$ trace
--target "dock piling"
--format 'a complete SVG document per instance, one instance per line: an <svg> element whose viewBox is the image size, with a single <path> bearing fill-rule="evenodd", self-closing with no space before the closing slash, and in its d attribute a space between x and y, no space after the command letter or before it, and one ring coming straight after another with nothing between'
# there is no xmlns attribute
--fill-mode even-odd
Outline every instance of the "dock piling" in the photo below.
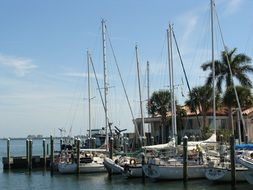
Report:
<svg viewBox="0 0 253 190"><path fill-rule="evenodd" d="M62 151L62 149L63 141L61 137L60 142L60 151Z"/></svg>
<svg viewBox="0 0 253 190"><path fill-rule="evenodd" d="M26 157L27 169L29 169L29 139L26 139Z"/></svg>
<svg viewBox="0 0 253 190"><path fill-rule="evenodd" d="M45 139L43 139L43 161L44 169L46 169L46 149L45 144L46 146L45 141Z"/></svg>
<svg viewBox="0 0 253 190"><path fill-rule="evenodd" d="M28 155L29 159L29 165L28 168L30 173L32 169L32 141L30 138L28 145L29 143L29 149L28 153L29 151L29 157Z"/></svg>
<svg viewBox="0 0 253 190"><path fill-rule="evenodd" d="M110 159L112 159L113 153L113 144L114 140L113 137L109 137L111 138L108 140L110 140L109 145L109 155Z"/></svg>
<svg viewBox="0 0 253 190"><path fill-rule="evenodd" d="M145 155L146 154L142 153L142 168L145 164ZM143 170L142 171L142 181L144 184L145 180L145 174Z"/></svg>
<svg viewBox="0 0 253 190"><path fill-rule="evenodd" d="M235 168L235 140L233 134L230 138L230 154L231 170L231 184L232 188L235 188L236 184L236 180L235 175L236 175L235 171L236 173Z"/></svg>
<svg viewBox="0 0 253 190"><path fill-rule="evenodd" d="M54 141L52 136L50 136L50 173L52 177L54 173Z"/></svg>
<svg viewBox="0 0 253 190"><path fill-rule="evenodd" d="M76 161L77 165L77 174L80 174L80 139L77 139L76 142L76 147L77 157Z"/></svg>
<svg viewBox="0 0 253 190"><path fill-rule="evenodd" d="M49 155L49 144L47 142L47 151L46 149L47 153L45 154Z"/></svg>
<svg viewBox="0 0 253 190"><path fill-rule="evenodd" d="M7 157L8 169L10 169L10 140L8 137L7 142Z"/></svg>
<svg viewBox="0 0 253 190"><path fill-rule="evenodd" d="M93 149L96 148L96 138L94 136L92 139L92 147Z"/></svg>
<svg viewBox="0 0 253 190"><path fill-rule="evenodd" d="M187 153L188 145L188 138L189 137L185 136L183 138L183 177L184 183L187 182L188 178L188 171L187 167L188 163L188 151Z"/></svg>

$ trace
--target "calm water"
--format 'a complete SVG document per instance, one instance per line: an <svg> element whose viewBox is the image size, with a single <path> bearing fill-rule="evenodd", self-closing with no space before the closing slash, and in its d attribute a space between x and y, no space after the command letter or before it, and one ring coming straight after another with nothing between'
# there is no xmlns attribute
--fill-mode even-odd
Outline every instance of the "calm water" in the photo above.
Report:
<svg viewBox="0 0 253 190"><path fill-rule="evenodd" d="M130 180L122 178L119 176L114 176L110 179L106 174L96 174L90 175L84 174L79 176L73 175L65 175L55 174L52 178L49 171L44 172L40 170L34 171L30 174L25 170L18 170L7 172L3 172L2 165L1 163L0 170L0 190L15 189L19 190L32 189L36 189L40 190L49 189L58 190L69 189L73 190L84 189L98 190L102 189L123 190L129 189L142 190L166 190L182 190L180 189L189 190L218 190L231 189L229 184L215 184L206 180L200 180L188 181L186 188L181 181L167 181L157 182L146 180L144 184L141 179L130 179ZM25 140L12 140L11 143L11 151L12 155L25 155ZM35 140L33 144L33 153L38 155L42 153L42 140ZM0 154L1 158L6 155L6 141L0 140ZM246 183L237 184L237 190L249 190L253 189L253 187Z"/></svg>

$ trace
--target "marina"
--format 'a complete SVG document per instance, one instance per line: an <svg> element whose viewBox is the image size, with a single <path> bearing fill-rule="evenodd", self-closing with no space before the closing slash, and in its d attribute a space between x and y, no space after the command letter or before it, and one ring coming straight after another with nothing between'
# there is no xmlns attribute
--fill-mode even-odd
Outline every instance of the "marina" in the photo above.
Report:
<svg viewBox="0 0 253 190"><path fill-rule="evenodd" d="M121 28L108 27L108 20L102 17L99 26L99 43L92 42L85 55L85 70L83 74L83 59L78 58L82 65L79 69L75 68L74 56L65 57L63 52L61 56L71 60L72 66L68 63L62 64L61 74L51 73L51 66L42 74L36 70L37 74L29 76L29 72L38 67L31 60L2 55L0 49L0 67L15 68L17 77L13 83L9 78L9 84L16 87L7 90L8 86L3 81L3 88L2 103L6 111L0 114L6 127L2 128L4 137L0 141L1 170L0 175L0 189L109 189L123 190L128 189L173 189L196 190L253 189L253 85L250 74L253 74L252 58L235 46L228 48L222 28L223 18L235 11L241 1L235 1L227 6L231 12L223 11L221 20L219 16L219 6L226 6L223 1L207 0L199 9L192 5L192 13L203 15L198 17L186 15L183 20L191 28L178 30L179 23L166 23L166 28L162 27L165 38L160 61L152 61L154 67L150 69L150 60L144 67L142 51L147 48L135 43L131 65L126 59L118 62L118 47L125 45L123 37L118 38L110 32ZM186 39L194 41L201 41L202 49L194 50L193 46L188 44ZM47 94L43 93L43 86L37 90L37 85L31 85L35 78L44 83ZM188 37L202 27L206 29L202 32L203 38L195 34L195 40ZM196 79L197 68L206 75L204 80ZM92 26L92 37L85 37L84 43L93 38L98 38ZM69 46L69 52L83 39L79 35L73 46ZM75 78L78 85L73 92L68 91L74 86ZM23 80L23 88L19 88L18 77ZM190 61L189 57L194 58L199 53L198 60ZM150 74L154 85L150 91ZM24 95L26 87L26 83L31 90ZM57 36L63 35L63 31L70 29L65 27ZM190 62L194 63L194 72L189 66ZM207 23L200 27L199 19ZM65 42L66 35L61 38L60 44ZM93 45L98 46L102 46L94 49L99 52L94 53ZM83 28L87 33L90 26ZM54 88L63 91L55 93ZM85 18L86 22L96 22ZM18 96L11 91L23 94ZM84 44L78 44L83 50ZM52 50L52 56L58 48ZM28 101L21 101L25 96ZM137 17L131 21L138 21ZM64 62L62 58L58 62ZM40 68L44 69L40 62ZM203 17L204 11L207 16Z"/></svg>
<svg viewBox="0 0 253 190"><path fill-rule="evenodd" d="M93 174L88 174L72 175L74 174L63 175L56 172L52 177L49 169L46 170L42 169L38 169L34 168L30 173L28 169L21 169L3 170L2 165L0 167L0 189L36 189L40 190L45 189L51 189L55 190L64 188L71 189L73 188L78 189L90 189L91 187L95 190L112 189L117 189L121 190L130 189L143 189L147 190L156 189L161 190L165 189L178 190L184 189L185 190L189 190L193 189L200 190L221 190L225 188L232 188L230 183L214 183L206 179L189 180L186 185L182 180L170 181L154 181L146 178L144 182L141 178L123 178L118 175L113 175L110 177L107 173ZM12 148L11 150L12 154L17 155L17 153L23 155L25 154L25 140L14 140L10 143ZM42 153L42 144L41 140L34 140L34 154L38 155ZM251 189L253 187L251 185L245 182L236 183L236 189L239 190ZM0 156L3 157L6 155L6 140L0 140L1 155Z"/></svg>
<svg viewBox="0 0 253 190"><path fill-rule="evenodd" d="M174 173L174 178L171 178L169 181L165 178L161 180L155 180L151 178L145 177L143 178L141 172L137 178L127 177L128 176L123 177L120 175L111 175L104 171L103 173L99 172L81 172L76 169L68 174L62 174L55 167L53 174L49 163L46 168L43 165L43 159L40 166L37 161L36 163L36 158L41 158L43 157L38 155L44 152L43 147L43 140L33 140L35 146L33 146L33 151L36 156L33 156L34 160L33 160L31 170L27 164L25 155L22 157L14 156L15 160L16 158L20 164L23 164L23 168L13 165L10 169L6 168L2 168L1 176L6 179L9 176L26 178L26 176L31 176L33 179L40 176L44 178L43 180L47 180L51 181L53 179L60 180L66 179L65 183L70 183L67 181L71 179L77 181L79 185L86 182L83 181L93 181L95 187L99 187L101 185L105 186L105 188L99 188L104 189L111 188L110 185L117 187L125 189L126 188L122 183L126 183L131 185L126 187L127 189L136 188L150 188L156 186L160 189L168 188L174 189L174 188L178 189L182 188L186 189L190 189L197 184L199 189L221 189L225 187L232 187L231 179L229 180L224 180L222 184L209 180L205 179L203 171L203 176L198 176L195 180L191 180L187 178L187 180L180 180L181 178L176 177L175 174L180 175L184 175L179 173L176 168L169 170ZM26 140L11 140L10 143L11 154L14 155L21 154L26 152ZM247 183L246 180L242 180L238 178L235 183L236 185L236 189L247 188L251 188L250 184ZM8 144L6 140L0 140L1 143L0 146L2 150L3 150L5 146L6 151L1 152L2 160L3 164L6 157L4 157L7 152L6 145ZM55 142L54 149L56 150L55 155L59 154L60 150L60 140ZM50 155L47 155L47 160L49 159L50 164ZM56 155L54 160L58 159ZM95 183L99 181L103 184L97 183ZM201 168L203 169L210 170L207 168ZM50 143L50 139L46 142ZM143 169L145 172L145 167ZM189 173L188 175L193 175ZM5 183L3 183L3 188Z"/></svg>

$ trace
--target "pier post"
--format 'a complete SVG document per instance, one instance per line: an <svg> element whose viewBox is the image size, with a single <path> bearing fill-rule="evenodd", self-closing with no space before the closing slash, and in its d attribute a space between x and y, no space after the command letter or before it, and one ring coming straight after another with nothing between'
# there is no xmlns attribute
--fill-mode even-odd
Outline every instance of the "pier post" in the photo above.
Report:
<svg viewBox="0 0 253 190"><path fill-rule="evenodd" d="M233 135L231 136L230 137L230 154L231 170L231 184L232 188L235 188L236 183L235 172L236 172L235 169L235 142L234 144L235 140Z"/></svg>
<svg viewBox="0 0 253 190"><path fill-rule="evenodd" d="M114 140L113 137L109 137L111 138L108 140L110 140L109 145L109 155L110 159L112 159L113 153L113 144Z"/></svg>
<svg viewBox="0 0 253 190"><path fill-rule="evenodd" d="M45 144L46 146L45 141L45 139L43 139L43 161L44 169L46 169L46 149Z"/></svg>
<svg viewBox="0 0 253 190"><path fill-rule="evenodd" d="M63 141L61 137L60 142L60 151L62 151L62 147Z"/></svg>
<svg viewBox="0 0 253 190"><path fill-rule="evenodd" d="M147 140L146 141L148 147L151 143L150 138L150 135L151 137L150 133L146 133L146 138Z"/></svg>
<svg viewBox="0 0 253 190"><path fill-rule="evenodd" d="M188 138L189 137L185 136L183 138L183 177L184 183L187 182L188 178L188 171L187 167L188 163L188 151L187 153L188 145Z"/></svg>
<svg viewBox="0 0 253 190"><path fill-rule="evenodd" d="M219 151L220 159L220 163L224 162L224 153L226 146L225 144L224 146L224 139L223 135L220 135L219 138L220 143L219 144Z"/></svg>
<svg viewBox="0 0 253 190"><path fill-rule="evenodd" d="M29 143L29 167L28 165L29 169L29 172L31 172L32 168L32 141L30 138Z"/></svg>
<svg viewBox="0 0 253 190"><path fill-rule="evenodd" d="M26 159L27 163L26 161L27 165L27 169L29 169L29 139L26 139Z"/></svg>
<svg viewBox="0 0 253 190"><path fill-rule="evenodd" d="M142 167L143 169L143 167L145 164L145 155L146 154L142 153L142 163L141 161L142 165ZM145 182L145 174L143 170L142 168L142 170L142 181Z"/></svg>
<svg viewBox="0 0 253 190"><path fill-rule="evenodd" d="M92 139L92 148L96 148L96 138L94 136Z"/></svg>
<svg viewBox="0 0 253 190"><path fill-rule="evenodd" d="M50 173L52 177L54 173L54 141L52 136L50 136Z"/></svg>
<svg viewBox="0 0 253 190"><path fill-rule="evenodd" d="M92 149L93 147L93 139L92 141L93 137L92 137L88 139L90 140L88 141L89 143L89 147L88 148Z"/></svg>
<svg viewBox="0 0 253 190"><path fill-rule="evenodd" d="M7 141L7 159L8 169L10 169L10 138L8 138Z"/></svg>
<svg viewBox="0 0 253 190"><path fill-rule="evenodd" d="M49 144L47 142L47 151L46 149L47 153L45 154L49 155Z"/></svg>
<svg viewBox="0 0 253 190"><path fill-rule="evenodd" d="M76 142L76 147L77 157L76 161L77 165L77 174L81 173L80 172L80 139L77 139Z"/></svg>

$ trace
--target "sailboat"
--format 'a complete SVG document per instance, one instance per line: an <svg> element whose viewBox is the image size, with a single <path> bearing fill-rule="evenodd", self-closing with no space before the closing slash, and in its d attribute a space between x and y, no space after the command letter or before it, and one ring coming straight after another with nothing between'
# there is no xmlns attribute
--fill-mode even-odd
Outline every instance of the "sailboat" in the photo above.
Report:
<svg viewBox="0 0 253 190"><path fill-rule="evenodd" d="M95 173L106 172L105 168L104 167L103 162L105 151L106 150L100 149L80 149L80 158L79 169L80 173ZM58 169L61 174L70 174L77 173L78 165L75 161L74 163L74 156L72 152L72 154L66 153L62 152L61 159L58 165ZM70 161L69 155L70 156L72 157Z"/></svg>
<svg viewBox="0 0 253 190"><path fill-rule="evenodd" d="M220 149L219 153L220 157L216 163L211 164L210 163L206 169L205 174L206 178L211 181L216 182L230 182L232 181L232 177L231 173L232 171L231 167L230 156L226 153L229 152L225 149L227 149L226 145L221 144L219 149ZM239 163L235 163L235 177L236 181L246 181L246 176L247 176L249 171L247 167L244 166L238 162ZM240 154L240 152L237 152L237 154Z"/></svg>
<svg viewBox="0 0 253 190"><path fill-rule="evenodd" d="M68 159L69 155L64 156L62 157L67 158L67 159L59 161L58 168L60 173L76 173L78 168L81 174L82 173L91 173L106 172L106 169L104 165L104 160L105 156L108 151L108 132L107 130L109 126L109 121L107 111L107 96L108 90L106 72L106 66L105 35L105 22L106 21L102 20L102 32L103 54L104 76L104 101L102 97L102 96L97 79L96 74L91 56L88 51L87 53L88 75L88 87L89 109L89 139L91 139L90 108L90 82L89 78L90 74L89 67L91 63L97 83L101 100L102 102L105 113L105 130L106 136L105 143L106 149L89 149L92 148L86 149L80 149L80 163L78 163L78 164L74 162L74 158L72 158L72 162L67 162L69 161ZM74 157L73 153L72 152L72 157ZM89 145L91 144L89 141Z"/></svg>
<svg viewBox="0 0 253 190"><path fill-rule="evenodd" d="M205 175L207 179L212 181L215 182L230 182L232 181L232 177L231 173L232 173L230 158L227 156L225 156L227 153L223 154L223 152L221 149L220 153L221 157L223 157L226 159L219 159L218 162L214 163L208 167L206 168ZM235 163L235 177L236 181L245 181L247 180L247 176L249 176L250 172L247 166L248 165L242 164L243 162L240 158L244 159L244 156L240 155L237 156L238 163ZM223 146L225 145L220 145ZM238 154L240 153L239 151ZM252 165L253 167L253 162Z"/></svg>
<svg viewBox="0 0 253 190"><path fill-rule="evenodd" d="M160 180L172 180L183 179L183 170L182 157L177 155L180 155L178 151L180 146L177 146L176 111L174 91L173 65L172 50L172 33L173 31L171 23L167 31L168 45L168 51L169 69L171 98L172 116L172 135L173 137L171 142L164 144L151 146L152 148L156 147L162 149L173 150L173 146L175 151L173 154L161 156L157 158L150 159L147 164L143 164L143 170L146 176L153 179ZM207 160L204 158L202 163L197 162L197 159L193 159L188 161L188 179L200 178L204 178L205 177L204 173ZM194 143L195 149L197 144L199 144L202 142ZM216 135L215 140L216 142Z"/></svg>
<svg viewBox="0 0 253 190"><path fill-rule="evenodd" d="M108 168L109 171L115 173L120 173L124 176L130 178L142 177L142 172L141 155L137 155L136 157L122 156L120 156L113 160L109 158L105 158L104 163L105 167ZM140 140L141 144L144 144L144 119L142 105L142 101L140 85L139 65L138 54L138 49L136 45L135 47L136 56L137 70L138 81L139 91L139 97L141 114L142 122L140 129Z"/></svg>
<svg viewBox="0 0 253 190"><path fill-rule="evenodd" d="M74 154L72 151L69 155L68 150L64 151L64 149L61 154L60 160L58 164L58 168L59 172L63 174L70 173L76 173L78 168L76 167L79 167L79 172L82 173L93 173L106 172L106 170L103 164L103 161L106 153L106 149L91 149L91 133L90 104L90 99L91 101L90 94L90 62L91 58L89 53L87 50L87 55L88 75L88 89L89 109L89 136L88 141L89 149L80 149L80 162L78 165L74 160ZM71 160L70 162L70 158L71 156Z"/></svg>
<svg viewBox="0 0 253 190"><path fill-rule="evenodd" d="M220 162L217 163L212 166L207 168L205 172L205 175L207 179L214 181L225 181L230 182L232 178L231 172L232 173L230 160L229 162L221 162L221 159ZM235 167L235 177L237 181L245 181L248 173L248 168L247 168L240 164L236 164ZM244 126L244 122L243 117L241 112L241 108L237 93L235 88L234 87L236 98L240 112L243 124ZM214 7L214 5L213 0L211 0L211 9L215 8ZM213 58L214 56L212 52L212 57L213 67L214 69L214 60ZM213 68L213 79L215 78L215 71ZM213 31L212 33L212 45L213 43ZM230 68L230 73L232 79L232 73ZM224 42L223 41L223 45L225 49L226 50ZM213 9L212 11L212 15L211 17L213 18ZM213 85L215 85L215 82L213 82ZM212 31L213 29L213 24L212 25ZM212 23L213 23L213 19L212 19ZM229 68L231 67L229 66L228 66Z"/></svg>
<svg viewBox="0 0 253 190"><path fill-rule="evenodd" d="M141 120L142 118L141 126L139 129L140 135L141 141L140 139L141 145L143 145L145 144L145 140L144 123L144 119L142 101L141 87L140 76L140 71L138 55L138 48L136 44L135 48L136 56L137 75L138 80L139 98L140 104ZM141 158L131 158L131 160L129 160L129 163L125 165L125 169L123 175L127 177L142 177L142 169Z"/></svg>

